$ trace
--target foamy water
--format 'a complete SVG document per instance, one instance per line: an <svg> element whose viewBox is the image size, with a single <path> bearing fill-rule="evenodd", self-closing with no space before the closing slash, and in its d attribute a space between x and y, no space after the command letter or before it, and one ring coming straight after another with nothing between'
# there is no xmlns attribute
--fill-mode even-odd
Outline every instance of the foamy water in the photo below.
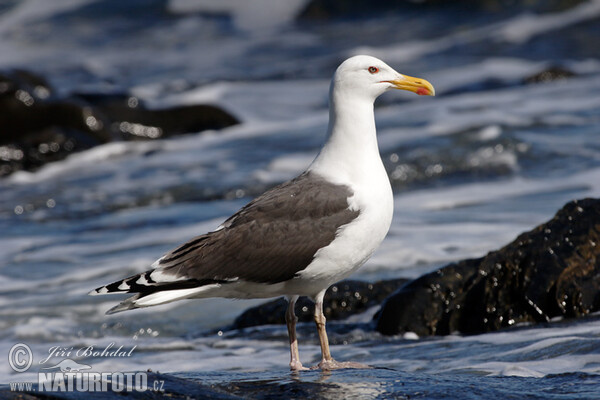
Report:
<svg viewBox="0 0 600 400"><path fill-rule="evenodd" d="M437 86L437 98L421 98L405 93L387 93L376 106L381 152L395 190L395 217L389 234L379 250L354 277L371 280L395 277L414 277L452 261L484 255L548 219L568 200L600 196L600 60L561 53L546 57L525 58L528 43L543 35L598 17L598 2L592 0L574 9L543 16L515 15L486 24L477 20L467 33L440 34L424 41L414 36L399 44L360 43L361 32L340 21L329 28L351 39L333 42L330 56L314 50L326 45L323 27L306 27L274 24L265 28L279 32L276 40L252 28L258 16L239 13L228 28L191 9L188 2L170 2L179 15L173 20L159 16L154 33L160 38L150 46L132 26L126 25L123 49L101 43L94 47L80 41L88 35L75 15L90 23L89 32L100 32L105 26L92 18L94 1L69 1L60 6L27 0L0 18L0 48L11 52L0 66L36 66L65 92L77 87L130 90L154 107L211 102L227 109L243 120L239 126L159 141L111 143L75 155L34 172L18 172L0 182L0 355L20 341L29 344L38 362L54 346L75 347L137 346L129 358L86 358L96 371L159 370L163 372L200 371L285 371L289 360L285 327L259 327L242 332L217 332L246 308L261 302L216 299L183 302L111 316L103 315L118 297L87 297L90 289L145 269L166 251L197 234L211 230L262 190L297 175L311 162L322 143L327 123L328 80L337 63L349 54L369 51L409 74L423 76ZM419 338L413 335L383 337L368 329L372 313L330 325L335 356L410 373L536 377L575 372L600 374L600 324L597 317L575 322L562 322L467 337ZM485 33L472 40L485 44L518 42L519 50L461 58L447 53L449 49L469 45L468 32ZM578 75L568 80L522 86L520 81L557 61ZM318 361L319 349L312 323L300 327L301 357L307 365ZM16 21L55 26L62 18L69 22L40 44L41 27L26 31ZM29 374L17 374L0 362L0 382L31 379ZM388 23L391 37L399 36L392 17L369 21L379 29ZM288 54L269 49L275 42L289 49ZM68 27L75 36L58 46ZM73 50L82 54L75 59L62 57ZM251 32L247 37L235 36L238 28Z"/></svg>

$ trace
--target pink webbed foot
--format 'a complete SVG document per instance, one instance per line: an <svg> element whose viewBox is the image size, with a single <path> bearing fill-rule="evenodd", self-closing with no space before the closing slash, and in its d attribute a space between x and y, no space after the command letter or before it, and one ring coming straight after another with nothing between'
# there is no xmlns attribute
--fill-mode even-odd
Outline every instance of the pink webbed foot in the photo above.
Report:
<svg viewBox="0 0 600 400"><path fill-rule="evenodd" d="M309 368L303 366L301 362L297 361L295 362L290 362L290 370L295 372L309 370Z"/></svg>
<svg viewBox="0 0 600 400"><path fill-rule="evenodd" d="M349 361L343 362L339 362L333 359L329 360L323 360L317 365L310 369L320 369L324 371L327 371L339 369L371 369L372 367L366 364L355 362Z"/></svg>

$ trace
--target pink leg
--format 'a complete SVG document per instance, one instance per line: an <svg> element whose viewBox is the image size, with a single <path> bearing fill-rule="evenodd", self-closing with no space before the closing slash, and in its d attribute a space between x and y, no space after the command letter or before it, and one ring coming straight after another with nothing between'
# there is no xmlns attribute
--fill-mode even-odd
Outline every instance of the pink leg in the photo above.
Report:
<svg viewBox="0 0 600 400"><path fill-rule="evenodd" d="M289 302L285 317L288 331L290 346L290 368L292 371L307 370L308 368L303 367L302 363L300 362L298 344L296 333L296 328L297 318L294 311L295 305L297 300L299 296L291 296L287 298Z"/></svg>
<svg viewBox="0 0 600 400"><path fill-rule="evenodd" d="M323 370L329 370L347 368L372 368L369 366L364 364L353 362L338 362L333 359L330 353L328 338L326 330L326 319L323 312L323 299L325 292L325 290L315 297L315 309L314 318L317 328L320 342L322 358L321 362L315 367L313 369L319 368Z"/></svg>

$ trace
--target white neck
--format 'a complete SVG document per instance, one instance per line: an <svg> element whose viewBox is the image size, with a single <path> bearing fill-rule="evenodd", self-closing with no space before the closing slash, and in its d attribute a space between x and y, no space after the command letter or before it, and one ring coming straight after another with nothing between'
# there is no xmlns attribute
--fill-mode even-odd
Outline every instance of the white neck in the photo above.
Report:
<svg viewBox="0 0 600 400"><path fill-rule="evenodd" d="M373 100L367 97L349 95L343 90L336 89L333 85L330 91L330 105L328 135L326 143L311 165L309 169L327 177L334 181L344 182L359 182L369 178L374 173L381 172L383 165L380 158L376 134Z"/></svg>

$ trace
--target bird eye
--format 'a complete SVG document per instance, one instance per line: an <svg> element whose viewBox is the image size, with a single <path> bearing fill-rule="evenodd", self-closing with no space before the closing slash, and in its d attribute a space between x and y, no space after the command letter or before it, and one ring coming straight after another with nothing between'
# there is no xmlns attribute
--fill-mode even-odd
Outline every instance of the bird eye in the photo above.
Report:
<svg viewBox="0 0 600 400"><path fill-rule="evenodd" d="M378 68L374 66L370 66L368 69L368 71L372 74L378 73L379 72L379 68Z"/></svg>

